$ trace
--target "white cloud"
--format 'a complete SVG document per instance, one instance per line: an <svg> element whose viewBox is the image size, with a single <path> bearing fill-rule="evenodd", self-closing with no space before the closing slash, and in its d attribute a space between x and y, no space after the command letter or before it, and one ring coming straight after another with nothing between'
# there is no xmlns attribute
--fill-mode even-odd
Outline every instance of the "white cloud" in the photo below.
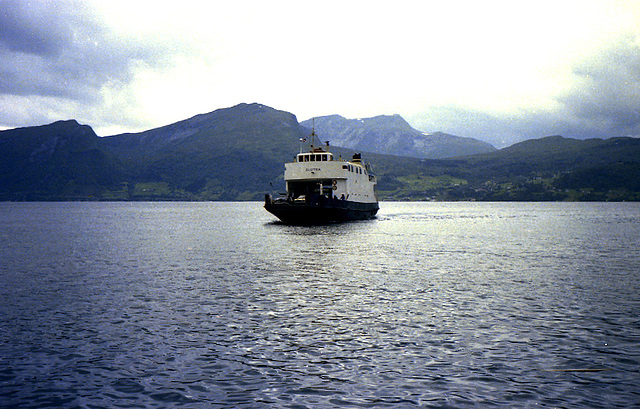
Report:
<svg viewBox="0 0 640 409"><path fill-rule="evenodd" d="M24 43L16 33L0 31L1 70L7 79L0 84L0 125L19 125L33 108L31 121L65 115L91 125L101 134L145 129L242 102L258 102L295 113L300 119L337 113L349 118L398 113L418 124L434 124L425 131L455 129L487 130L477 135L466 132L464 136L486 136L507 117L522 125L503 128L504 138L529 137L534 121L549 120L540 127L552 131L563 108L578 116L588 112L575 101L585 80L573 70L601 50L613 47L622 33L639 33L639 6L633 1L466 1L327 1L316 3L293 1L199 1L163 2L99 0L60 3L36 2L10 20L18 30L53 22L53 30L34 30L36 40ZM15 6L23 2L0 0L1 5ZM473 113L458 123L453 115ZM53 99L63 108L51 109ZM20 102L21 109L10 108Z"/></svg>

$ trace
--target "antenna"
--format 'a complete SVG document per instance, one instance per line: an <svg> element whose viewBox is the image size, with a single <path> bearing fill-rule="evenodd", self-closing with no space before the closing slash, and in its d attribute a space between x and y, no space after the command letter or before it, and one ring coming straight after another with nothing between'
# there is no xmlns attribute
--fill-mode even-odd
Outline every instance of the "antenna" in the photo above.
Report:
<svg viewBox="0 0 640 409"><path fill-rule="evenodd" d="M312 130L309 141L307 138L308 137L300 138L300 153L304 152L303 146L308 143L307 150L309 150L309 146L312 150L313 149L315 138L316 137L315 130L315 117L313 117L312 120Z"/></svg>
<svg viewBox="0 0 640 409"><path fill-rule="evenodd" d="M312 120L312 129L310 145L311 149L313 149L314 148L315 140L317 136L315 132L315 117L313 117Z"/></svg>
<svg viewBox="0 0 640 409"><path fill-rule="evenodd" d="M312 147L315 142L316 135L315 130L315 117L313 117L312 120L312 128L311 141Z"/></svg>

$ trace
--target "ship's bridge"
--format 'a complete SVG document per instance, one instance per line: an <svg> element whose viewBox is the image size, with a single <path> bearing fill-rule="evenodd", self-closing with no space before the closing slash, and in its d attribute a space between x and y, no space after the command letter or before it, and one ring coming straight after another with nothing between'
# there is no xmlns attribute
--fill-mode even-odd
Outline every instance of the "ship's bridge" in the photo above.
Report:
<svg viewBox="0 0 640 409"><path fill-rule="evenodd" d="M322 162L333 161L333 155L331 152L327 152L319 150L313 152L305 153L299 153L296 157L296 162Z"/></svg>

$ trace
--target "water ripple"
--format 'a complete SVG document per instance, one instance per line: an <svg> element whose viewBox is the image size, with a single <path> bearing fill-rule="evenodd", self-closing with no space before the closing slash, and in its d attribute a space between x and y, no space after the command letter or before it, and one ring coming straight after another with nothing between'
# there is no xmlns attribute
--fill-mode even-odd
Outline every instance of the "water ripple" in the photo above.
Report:
<svg viewBox="0 0 640 409"><path fill-rule="evenodd" d="M0 290L0 407L272 408L364 407L368 408L551 407L628 407L640 403L640 321L636 315L640 304L640 253L633 239L640 236L640 207L635 204L537 204L401 203L384 205L378 220L334 226L293 227L270 223L270 216L254 203L52 203L44 204L0 204L0 254L3 285Z"/></svg>

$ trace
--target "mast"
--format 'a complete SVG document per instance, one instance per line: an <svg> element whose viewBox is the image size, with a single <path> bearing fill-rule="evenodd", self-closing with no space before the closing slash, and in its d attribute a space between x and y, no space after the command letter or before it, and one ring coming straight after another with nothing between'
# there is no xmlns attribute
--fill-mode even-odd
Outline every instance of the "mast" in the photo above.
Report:
<svg viewBox="0 0 640 409"><path fill-rule="evenodd" d="M300 139L299 153L302 153L307 152L313 150L315 140L316 136L315 131L315 117L313 117L312 120L312 131L310 137L310 141L305 137ZM304 149L305 143L307 148L308 149Z"/></svg>

